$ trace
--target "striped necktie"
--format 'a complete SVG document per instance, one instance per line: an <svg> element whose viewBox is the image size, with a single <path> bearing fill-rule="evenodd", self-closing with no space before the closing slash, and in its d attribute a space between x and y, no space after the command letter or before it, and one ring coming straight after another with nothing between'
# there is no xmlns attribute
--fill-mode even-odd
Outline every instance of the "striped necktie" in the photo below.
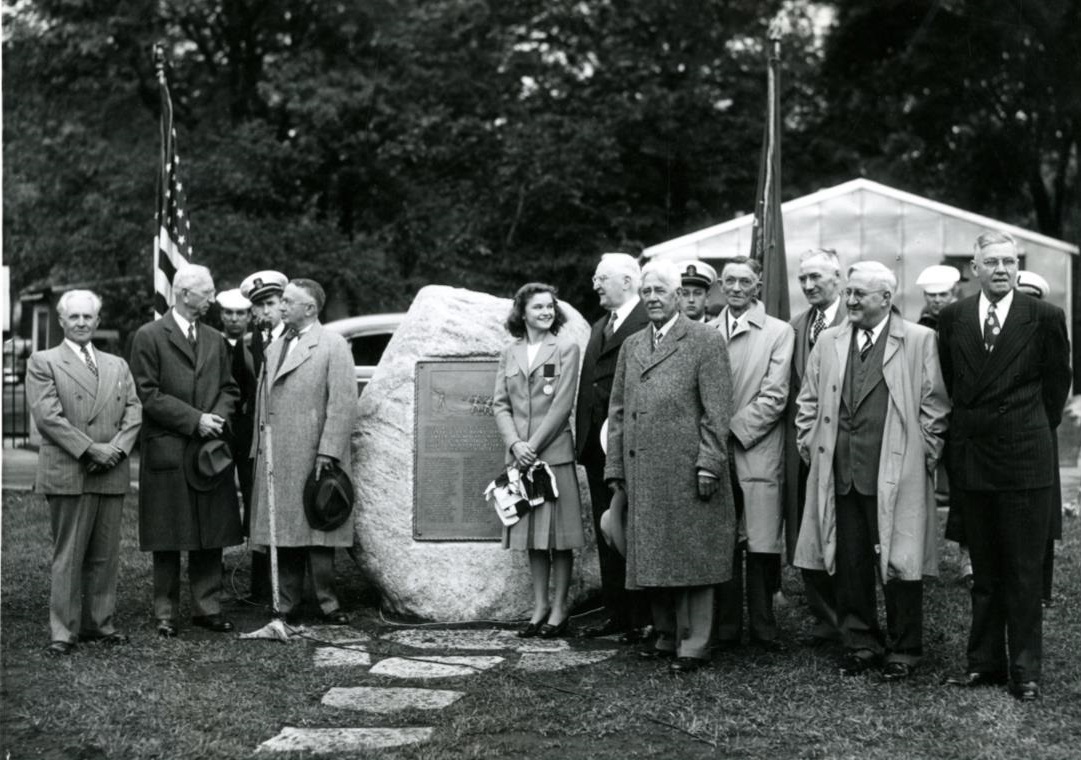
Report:
<svg viewBox="0 0 1081 760"><path fill-rule="evenodd" d="M81 352L87 367L95 377L99 377L99 371L97 366L94 361L92 356L89 351L87 345L81 345Z"/></svg>
<svg viewBox="0 0 1081 760"><path fill-rule="evenodd" d="M862 361L866 360L874 344L873 337L873 331L865 329L862 332L864 342L860 348L859 354L861 362Z"/></svg>
<svg viewBox="0 0 1081 760"><path fill-rule="evenodd" d="M820 334L825 328L825 322L824 311L816 308L816 316L811 326L810 341L810 346L814 346Z"/></svg>

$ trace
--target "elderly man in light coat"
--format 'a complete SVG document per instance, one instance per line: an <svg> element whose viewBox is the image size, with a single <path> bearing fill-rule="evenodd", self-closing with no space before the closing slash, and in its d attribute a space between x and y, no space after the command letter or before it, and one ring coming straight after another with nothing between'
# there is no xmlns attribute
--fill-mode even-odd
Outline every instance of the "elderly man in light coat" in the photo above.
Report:
<svg viewBox="0 0 1081 760"><path fill-rule="evenodd" d="M648 589L657 636L654 645L640 653L646 658L675 657L669 668L674 672L692 672L708 662L715 585L730 580L735 527L734 509L729 478L727 443L730 415L731 381L724 341L714 327L690 321L678 311L679 269L673 262L657 261L644 266L640 294L652 325L628 338L620 352L610 400L608 454L604 477L613 489L625 489L628 502L627 529L627 588Z"/></svg>
<svg viewBox="0 0 1081 760"><path fill-rule="evenodd" d="M784 469L785 430L780 422L786 411L794 346L794 330L787 322L768 316L758 297L761 285L761 264L744 256L727 261L721 275L721 285L728 304L713 324L726 340L734 392L730 439L733 491L739 524L738 543L734 554L733 579L717 588L716 648L730 649L740 645L743 626L744 554L746 563L746 594L751 644L768 651L780 650L773 607L773 591L780 586L783 527L782 496Z"/></svg>
<svg viewBox="0 0 1081 760"><path fill-rule="evenodd" d="M922 577L937 575L937 540L933 477L942 449L950 406L941 374L935 336L931 330L904 320L892 304L898 281L888 268L877 262L861 262L850 267L845 294L849 323L823 331L810 356L798 400L797 430L800 455L810 464L806 505L795 557L796 566L829 572L836 580L838 612L845 652L840 673L853 676L878 665L885 654L885 680L907 679L922 655ZM876 576L884 585L887 631L883 638L876 612Z"/></svg>
<svg viewBox="0 0 1081 760"><path fill-rule="evenodd" d="M353 520L329 532L310 527L303 505L303 488L309 475L335 463L348 473L352 472L350 444L357 396L351 352L342 336L324 329L317 319L326 299L322 287L312 280L295 279L286 286L281 301L282 321L288 330L269 346L257 396L256 412L257 428L252 454L256 461L253 495L252 543L270 544L267 457L268 427L273 457L273 489L276 545L279 549L280 611L289 623L299 623L305 573L309 573L319 606L318 621L331 624L346 624L349 619L341 608L334 586L334 548L353 545Z"/></svg>

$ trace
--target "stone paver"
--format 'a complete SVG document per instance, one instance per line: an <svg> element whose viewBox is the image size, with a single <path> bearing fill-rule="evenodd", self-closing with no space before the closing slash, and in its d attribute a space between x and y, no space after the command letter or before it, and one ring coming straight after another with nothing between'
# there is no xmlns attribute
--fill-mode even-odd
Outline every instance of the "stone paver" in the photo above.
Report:
<svg viewBox="0 0 1081 760"><path fill-rule="evenodd" d="M433 729L429 727L415 728L305 728L285 727L278 735L262 743L257 749L257 753L307 751L320 754L353 752L402 746L430 741Z"/></svg>
<svg viewBox="0 0 1081 760"><path fill-rule="evenodd" d="M370 653L359 648L350 648L346 646L320 647L314 652L314 666L319 667L368 667L371 663Z"/></svg>
<svg viewBox="0 0 1081 760"><path fill-rule="evenodd" d="M418 661L395 657L382 660L370 669L370 673L405 679L420 679L475 675L481 670L487 670L503 662L504 658L497 656L433 656L425 656L424 661Z"/></svg>
<svg viewBox="0 0 1081 760"><path fill-rule="evenodd" d="M392 687L358 687L346 688L336 687L329 690L322 700L322 704L331 707L363 711L373 713L386 714L408 709L423 710L434 710L446 708L460 699L465 693L460 691L414 688Z"/></svg>
<svg viewBox="0 0 1081 760"><path fill-rule="evenodd" d="M445 650L452 649L486 651L557 651L569 649L567 641L560 639L520 639L513 631L503 630L420 630L412 629L393 632L382 639L415 648Z"/></svg>
<svg viewBox="0 0 1081 760"><path fill-rule="evenodd" d="M322 625L308 626L304 625L294 629L302 634L301 638L317 639L321 641L340 644L349 643L357 643L370 641L370 636L365 632L349 626L336 626Z"/></svg>
<svg viewBox="0 0 1081 760"><path fill-rule="evenodd" d="M556 671L593 664L609 659L617 654L617 650L598 650L576 651L572 650L564 652L542 653L524 653L515 665L515 669L530 672Z"/></svg>

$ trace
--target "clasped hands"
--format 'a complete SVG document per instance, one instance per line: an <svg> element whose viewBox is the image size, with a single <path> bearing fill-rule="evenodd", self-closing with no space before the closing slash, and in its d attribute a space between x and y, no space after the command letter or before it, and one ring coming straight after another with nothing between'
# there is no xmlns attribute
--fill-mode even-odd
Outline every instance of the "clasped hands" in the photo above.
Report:
<svg viewBox="0 0 1081 760"><path fill-rule="evenodd" d="M511 447L511 453L515 460L516 464L520 470L525 470L532 466L538 459L537 453L534 450L528 443L521 441L517 441Z"/></svg>
<svg viewBox="0 0 1081 760"><path fill-rule="evenodd" d="M92 443L84 454L89 460L86 465L88 472L93 473L103 472L115 466L125 455L123 450L110 443Z"/></svg>

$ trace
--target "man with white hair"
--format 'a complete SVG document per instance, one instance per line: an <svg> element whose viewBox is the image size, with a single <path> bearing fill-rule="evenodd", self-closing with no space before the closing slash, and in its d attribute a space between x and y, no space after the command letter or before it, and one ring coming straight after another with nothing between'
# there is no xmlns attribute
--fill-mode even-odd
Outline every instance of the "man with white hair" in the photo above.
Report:
<svg viewBox="0 0 1081 760"><path fill-rule="evenodd" d="M657 637L652 646L640 652L644 658L674 658L668 669L677 673L691 672L708 663L715 585L731 579L735 536L735 511L728 471L728 443L732 388L725 343L717 329L690 320L679 312L680 271L672 261L652 261L644 268L640 294L652 325L628 338L620 352L609 407L609 452L604 477L612 489L626 492L628 507L626 533L627 587L648 590Z"/></svg>
<svg viewBox="0 0 1081 760"><path fill-rule="evenodd" d="M180 551L188 551L188 572L192 596L192 623L214 632L231 632L234 625L221 614L222 548L241 543L241 525L233 472L233 454L222 437L239 401L239 389L233 375L231 354L223 334L201 322L215 296L214 281L205 266L187 265L178 269L173 281L174 305L162 318L141 327L133 337L132 370L145 415L142 430L139 505L141 550L153 552L154 613L159 636L176 637L180 604Z"/></svg>
<svg viewBox="0 0 1081 760"><path fill-rule="evenodd" d="M638 294L642 271L634 257L624 253L604 253L592 278L593 287L608 314L593 324L583 360L576 409L575 435L577 460L586 470L597 542L606 620L584 631L585 636L599 636L620 633L625 644L636 641L649 621L647 603L640 594L628 592L625 587L625 559L605 542L600 527L600 517L608 508L612 496L604 481L605 455L600 438L601 429L607 417L612 382L620 349L626 339L646 326L649 322Z"/></svg>
<svg viewBox="0 0 1081 760"><path fill-rule="evenodd" d="M123 499L130 487L129 459L141 422L141 408L129 368L122 358L96 349L90 342L100 318L101 299L91 291L74 290L64 293L57 304L58 319L64 335L63 343L51 349L33 353L28 359L26 385L28 404L42 438L38 459L36 490L44 494L49 506L53 545L50 605L51 641L46 650L51 655L70 655L78 641L97 641L107 645L126 644L129 639L114 624Z"/></svg>
<svg viewBox="0 0 1081 760"><path fill-rule="evenodd" d="M884 679L901 680L910 676L922 656L922 577L937 575L937 537L932 478L944 444L949 404L939 365L935 332L903 319L893 303L898 281L892 271L879 262L867 261L849 267L845 295L848 324L825 330L812 350L798 400L797 428L799 453L810 466L806 504L795 557L798 567L827 571L834 576L838 616L845 653L839 672L854 676L884 662ZM883 585L886 610L885 636L879 626L876 601L876 577Z"/></svg>

